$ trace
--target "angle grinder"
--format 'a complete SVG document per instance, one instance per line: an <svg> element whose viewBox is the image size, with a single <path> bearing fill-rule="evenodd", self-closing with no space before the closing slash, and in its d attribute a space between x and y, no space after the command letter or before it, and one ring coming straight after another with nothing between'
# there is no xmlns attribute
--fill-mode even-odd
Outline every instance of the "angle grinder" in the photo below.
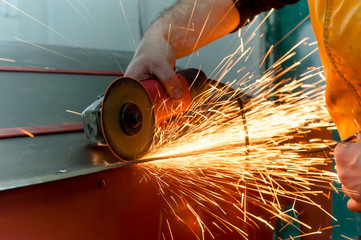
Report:
<svg viewBox="0 0 361 240"><path fill-rule="evenodd" d="M82 112L82 116L85 134L90 141L97 143L106 143L115 156L124 160L131 160L139 158L146 154L152 143L154 135L155 127L169 118L174 117L186 111L190 105L192 100L197 94L190 86L194 85L199 86L203 81L207 79L204 73L197 69L187 69L176 73L185 91L184 97L181 102L177 102L170 98L163 86L155 79L146 80L141 82L129 77L120 77L110 84L104 95L100 97Z"/></svg>

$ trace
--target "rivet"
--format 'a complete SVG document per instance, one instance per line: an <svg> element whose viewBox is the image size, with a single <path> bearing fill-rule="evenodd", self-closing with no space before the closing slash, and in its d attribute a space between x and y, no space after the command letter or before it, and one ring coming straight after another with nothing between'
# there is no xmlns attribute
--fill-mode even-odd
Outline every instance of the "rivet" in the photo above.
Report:
<svg viewBox="0 0 361 240"><path fill-rule="evenodd" d="M104 188L106 184L105 180L103 179L102 179L98 181L98 187L100 188Z"/></svg>

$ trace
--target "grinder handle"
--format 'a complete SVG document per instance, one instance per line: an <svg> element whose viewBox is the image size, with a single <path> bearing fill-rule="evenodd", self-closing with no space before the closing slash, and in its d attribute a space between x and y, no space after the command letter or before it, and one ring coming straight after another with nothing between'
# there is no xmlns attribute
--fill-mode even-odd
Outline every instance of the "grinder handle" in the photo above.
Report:
<svg viewBox="0 0 361 240"><path fill-rule="evenodd" d="M146 90L152 102L154 111L155 119L157 125L170 118L178 115L186 111L189 107L191 103L192 99L190 90L190 86L188 83L186 78L181 74L177 73L179 79L184 90L184 98L180 101L173 100L168 94L165 89L158 80L153 79L145 80L140 82Z"/></svg>

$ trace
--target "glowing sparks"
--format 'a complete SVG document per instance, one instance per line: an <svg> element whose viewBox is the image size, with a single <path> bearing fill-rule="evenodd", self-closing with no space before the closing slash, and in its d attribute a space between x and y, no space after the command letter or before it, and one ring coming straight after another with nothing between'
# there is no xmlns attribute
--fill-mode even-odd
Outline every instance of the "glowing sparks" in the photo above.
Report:
<svg viewBox="0 0 361 240"><path fill-rule="evenodd" d="M26 129L19 128L20 131L30 137L32 138L35 136L33 134L25 130Z"/></svg>
<svg viewBox="0 0 361 240"><path fill-rule="evenodd" d="M73 61L80 62L80 63L82 62L76 59L63 54L49 49L44 47L28 41L15 37L14 39L22 42L33 46L49 52L57 55L68 59Z"/></svg>
<svg viewBox="0 0 361 240"><path fill-rule="evenodd" d="M134 38L132 33L130 27L127 16L126 17L126 13L123 5L122 0L119 0L119 2L123 15L123 16L125 20L129 35L131 38L131 43L133 46L135 50L136 48L136 46Z"/></svg>
<svg viewBox="0 0 361 240"><path fill-rule="evenodd" d="M279 219L293 226L297 224L311 232L303 232L294 238L323 233L289 213L303 214L297 210L297 205L310 206L331 217L314 198L314 196L329 196L326 191L337 190L331 183L338 180L336 174L322 168L330 163L331 159L323 153L329 151L334 142L319 136L307 140L306 136L316 129L334 129L324 104L325 79L321 68L310 68L297 79L282 79L285 74L295 69L305 59L318 50L314 49L300 60L294 60L290 66L284 68L282 64L296 56L295 49L303 45L312 46L317 43L306 44L308 38L304 38L290 49L259 77L244 67L238 68L239 78L229 83L232 89L219 83L242 61L247 61L255 48L247 45L257 36L256 32L271 14L272 9L249 36L243 40L244 36L254 22L250 23L244 32L239 30L240 45L235 52L225 57L213 71L218 83L211 84L195 98L188 112L172 120L156 129L155 141L148 155L144 157L145 161L154 160L137 165L145 174L141 180L153 182L169 208L178 220L186 224L199 240L208 237L215 238L215 231L226 233L235 232L245 239L249 237L247 229L274 229L273 220ZM278 44L310 17L308 16L278 42L270 47L264 56L256 65L261 69L267 58ZM8 2L1 0L26 16L67 40L72 41ZM20 41L72 60L78 60L16 37ZM192 18L197 1L195 1L192 13L187 26L182 28L188 33L195 30ZM122 2L119 1L133 45L135 44ZM210 16L210 11L200 31L194 50L196 49ZM70 0L65 1L91 26L89 21L77 10ZM174 238L169 220L165 218L170 238ZM319 76L320 80L306 84L307 79ZM30 137L35 136L23 129L18 129ZM285 204L292 204L292 209L284 209ZM71 114L82 115L78 112L65 110ZM0 61L16 62L13 60L0 58ZM79 0L89 16L91 14ZM186 211L187 218L179 209ZM163 107L167 109L164 102Z"/></svg>
<svg viewBox="0 0 361 240"><path fill-rule="evenodd" d="M64 39L72 43L77 46L78 46L78 44L67 37L49 26L39 20L35 18L29 14L22 10L5 0L1 0L2 2L15 9L19 12L41 25L46 28L50 31L55 33Z"/></svg>
<svg viewBox="0 0 361 240"><path fill-rule="evenodd" d="M178 26L179 29L185 29L183 30L194 32L195 28L194 30L194 23L192 23L192 28L186 27L184 27Z"/></svg>
<svg viewBox="0 0 361 240"><path fill-rule="evenodd" d="M327 151L332 142L314 138L304 143L302 137L316 127L328 127L332 125L325 109L321 107L323 103L324 82L313 85L312 95L301 88L302 82L295 80L277 89L273 89L273 96L277 96L282 104L277 104L268 100L269 91L259 91L272 77L255 83L252 89L259 93L244 106L250 143L248 147L245 142L244 120L241 116L237 102L231 100L244 89L226 94L227 88L210 87L191 107L189 115L181 116L177 121L183 123L177 128L163 129L158 132L158 141L153 147L153 152L144 159L164 159L160 161L150 162L140 166L148 176L152 177L169 206L176 212L178 206L184 204L196 218L204 238L205 233L212 234L211 228L190 203L203 207L214 219L212 225L225 231L236 228L237 224L229 220L230 210L224 206L232 203L233 211L239 213L239 218L252 225L261 225L272 229L273 227L268 221L249 210L249 204L256 204L271 215L286 221L295 221L307 228L311 227L295 218L290 217L282 208L281 200L300 202L322 208L309 196L322 195L322 191L313 190L316 185L325 188L336 178L334 173L316 168L327 164L331 161L324 157L314 157L301 155L313 150ZM312 233L305 233L301 236L309 235ZM217 211L211 209L215 207Z"/></svg>
<svg viewBox="0 0 361 240"><path fill-rule="evenodd" d="M184 45L186 41L189 29L190 29L190 27L194 13L197 2L197 0L195 0L193 6L192 11L190 15L187 27L185 28L186 30L182 43L181 49L183 50L184 49ZM194 23L193 25L193 32L194 30Z"/></svg>
<svg viewBox="0 0 361 240"><path fill-rule="evenodd" d="M74 114L79 115L81 116L82 114L78 112L70 110L66 110L66 112Z"/></svg>
<svg viewBox="0 0 361 240"><path fill-rule="evenodd" d="M344 235L339 235L342 237L349 240L353 240L353 238L348 237Z"/></svg>
<svg viewBox="0 0 361 240"><path fill-rule="evenodd" d="M239 80L230 82L228 87L219 82L242 59L247 60L253 48L246 46L248 42L241 41L241 46L232 54L225 57L215 70L218 81L211 84L195 98L187 113L176 118L156 130L156 139L149 154L143 159L152 161L139 165L147 178L153 181L173 214L190 228L199 240L214 236L214 231L220 231L225 233L236 232L245 239L248 239L247 227L259 229L265 228L274 229L273 220L277 218L293 226L297 224L308 230L297 237L322 234L321 230L315 228L288 213L292 212L302 215L297 209L298 205L315 207L326 217L334 218L316 202L314 196L329 198L329 193L334 187L331 183L337 179L336 173L321 168L331 163L331 158L326 154L336 142L319 136L307 140L306 136L312 132L334 128L325 106L324 99L325 81L321 68L310 68L297 79L281 79L286 73L293 70L317 50L314 49L300 60L294 61L288 68L281 65L296 56L295 49L303 45L309 38L304 38L289 50L260 76L255 80L255 74L241 67L237 72L242 74ZM179 208L188 209L188 214L193 216L193 222L187 222L187 217L178 212ZM261 66L274 47L270 47L261 62ZM304 82L311 77L321 78L310 83ZM286 204L291 204L294 208L286 210L282 207ZM195 221L199 231L193 231ZM260 211L265 212L267 217L261 217Z"/></svg>
<svg viewBox="0 0 361 240"><path fill-rule="evenodd" d="M81 13L74 5L70 0L66 0L66 1L77 14L92 28L98 35L99 36L101 36L97 30ZM79 2L84 9L86 9L84 5L80 0ZM88 15L90 14L89 11L87 11Z"/></svg>
<svg viewBox="0 0 361 240"><path fill-rule="evenodd" d="M271 52L273 48L273 45L272 45L267 52L260 65L259 68L261 68L267 57Z"/></svg>
<svg viewBox="0 0 361 240"><path fill-rule="evenodd" d="M101 27L97 21L95 19L88 9L84 4L82 1L83 0L78 0L78 1L84 10L91 19L93 23L97 26L97 30L101 32L100 36L103 36L104 34L104 33Z"/></svg>
<svg viewBox="0 0 361 240"><path fill-rule="evenodd" d="M169 230L170 236L171 234L171 239L174 240L173 236L170 225L168 219L166 219L167 225Z"/></svg>
<svg viewBox="0 0 361 240"><path fill-rule="evenodd" d="M273 46L276 46L280 43L285 39L293 32L299 27L307 20L310 18L310 15L307 16L290 31L280 40Z"/></svg>
<svg viewBox="0 0 361 240"><path fill-rule="evenodd" d="M189 58L187 63L187 67L189 65L190 61L192 58L193 54L198 47L199 47L198 45L204 30L208 22L211 12L212 11L209 11L205 20L204 19L204 23L201 29L197 39L194 45L194 47L192 53Z"/></svg>
<svg viewBox="0 0 361 240"><path fill-rule="evenodd" d="M0 58L0 61L15 62L15 60L3 58Z"/></svg>

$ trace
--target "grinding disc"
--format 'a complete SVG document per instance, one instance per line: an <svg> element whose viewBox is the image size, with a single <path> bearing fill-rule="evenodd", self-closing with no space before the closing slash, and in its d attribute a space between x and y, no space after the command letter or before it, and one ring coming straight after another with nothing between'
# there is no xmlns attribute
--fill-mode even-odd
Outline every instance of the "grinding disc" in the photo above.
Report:
<svg viewBox="0 0 361 240"><path fill-rule="evenodd" d="M101 124L104 138L110 149L118 158L126 160L131 160L139 158L147 152L151 145L153 140L155 124L155 118L153 110L153 106L147 92L141 84L134 79L127 77L123 77L114 81L108 88L103 99L101 111ZM130 109L128 108L140 110L141 114L140 118L141 124L127 130L122 123L124 120L124 111L128 111Z"/></svg>

